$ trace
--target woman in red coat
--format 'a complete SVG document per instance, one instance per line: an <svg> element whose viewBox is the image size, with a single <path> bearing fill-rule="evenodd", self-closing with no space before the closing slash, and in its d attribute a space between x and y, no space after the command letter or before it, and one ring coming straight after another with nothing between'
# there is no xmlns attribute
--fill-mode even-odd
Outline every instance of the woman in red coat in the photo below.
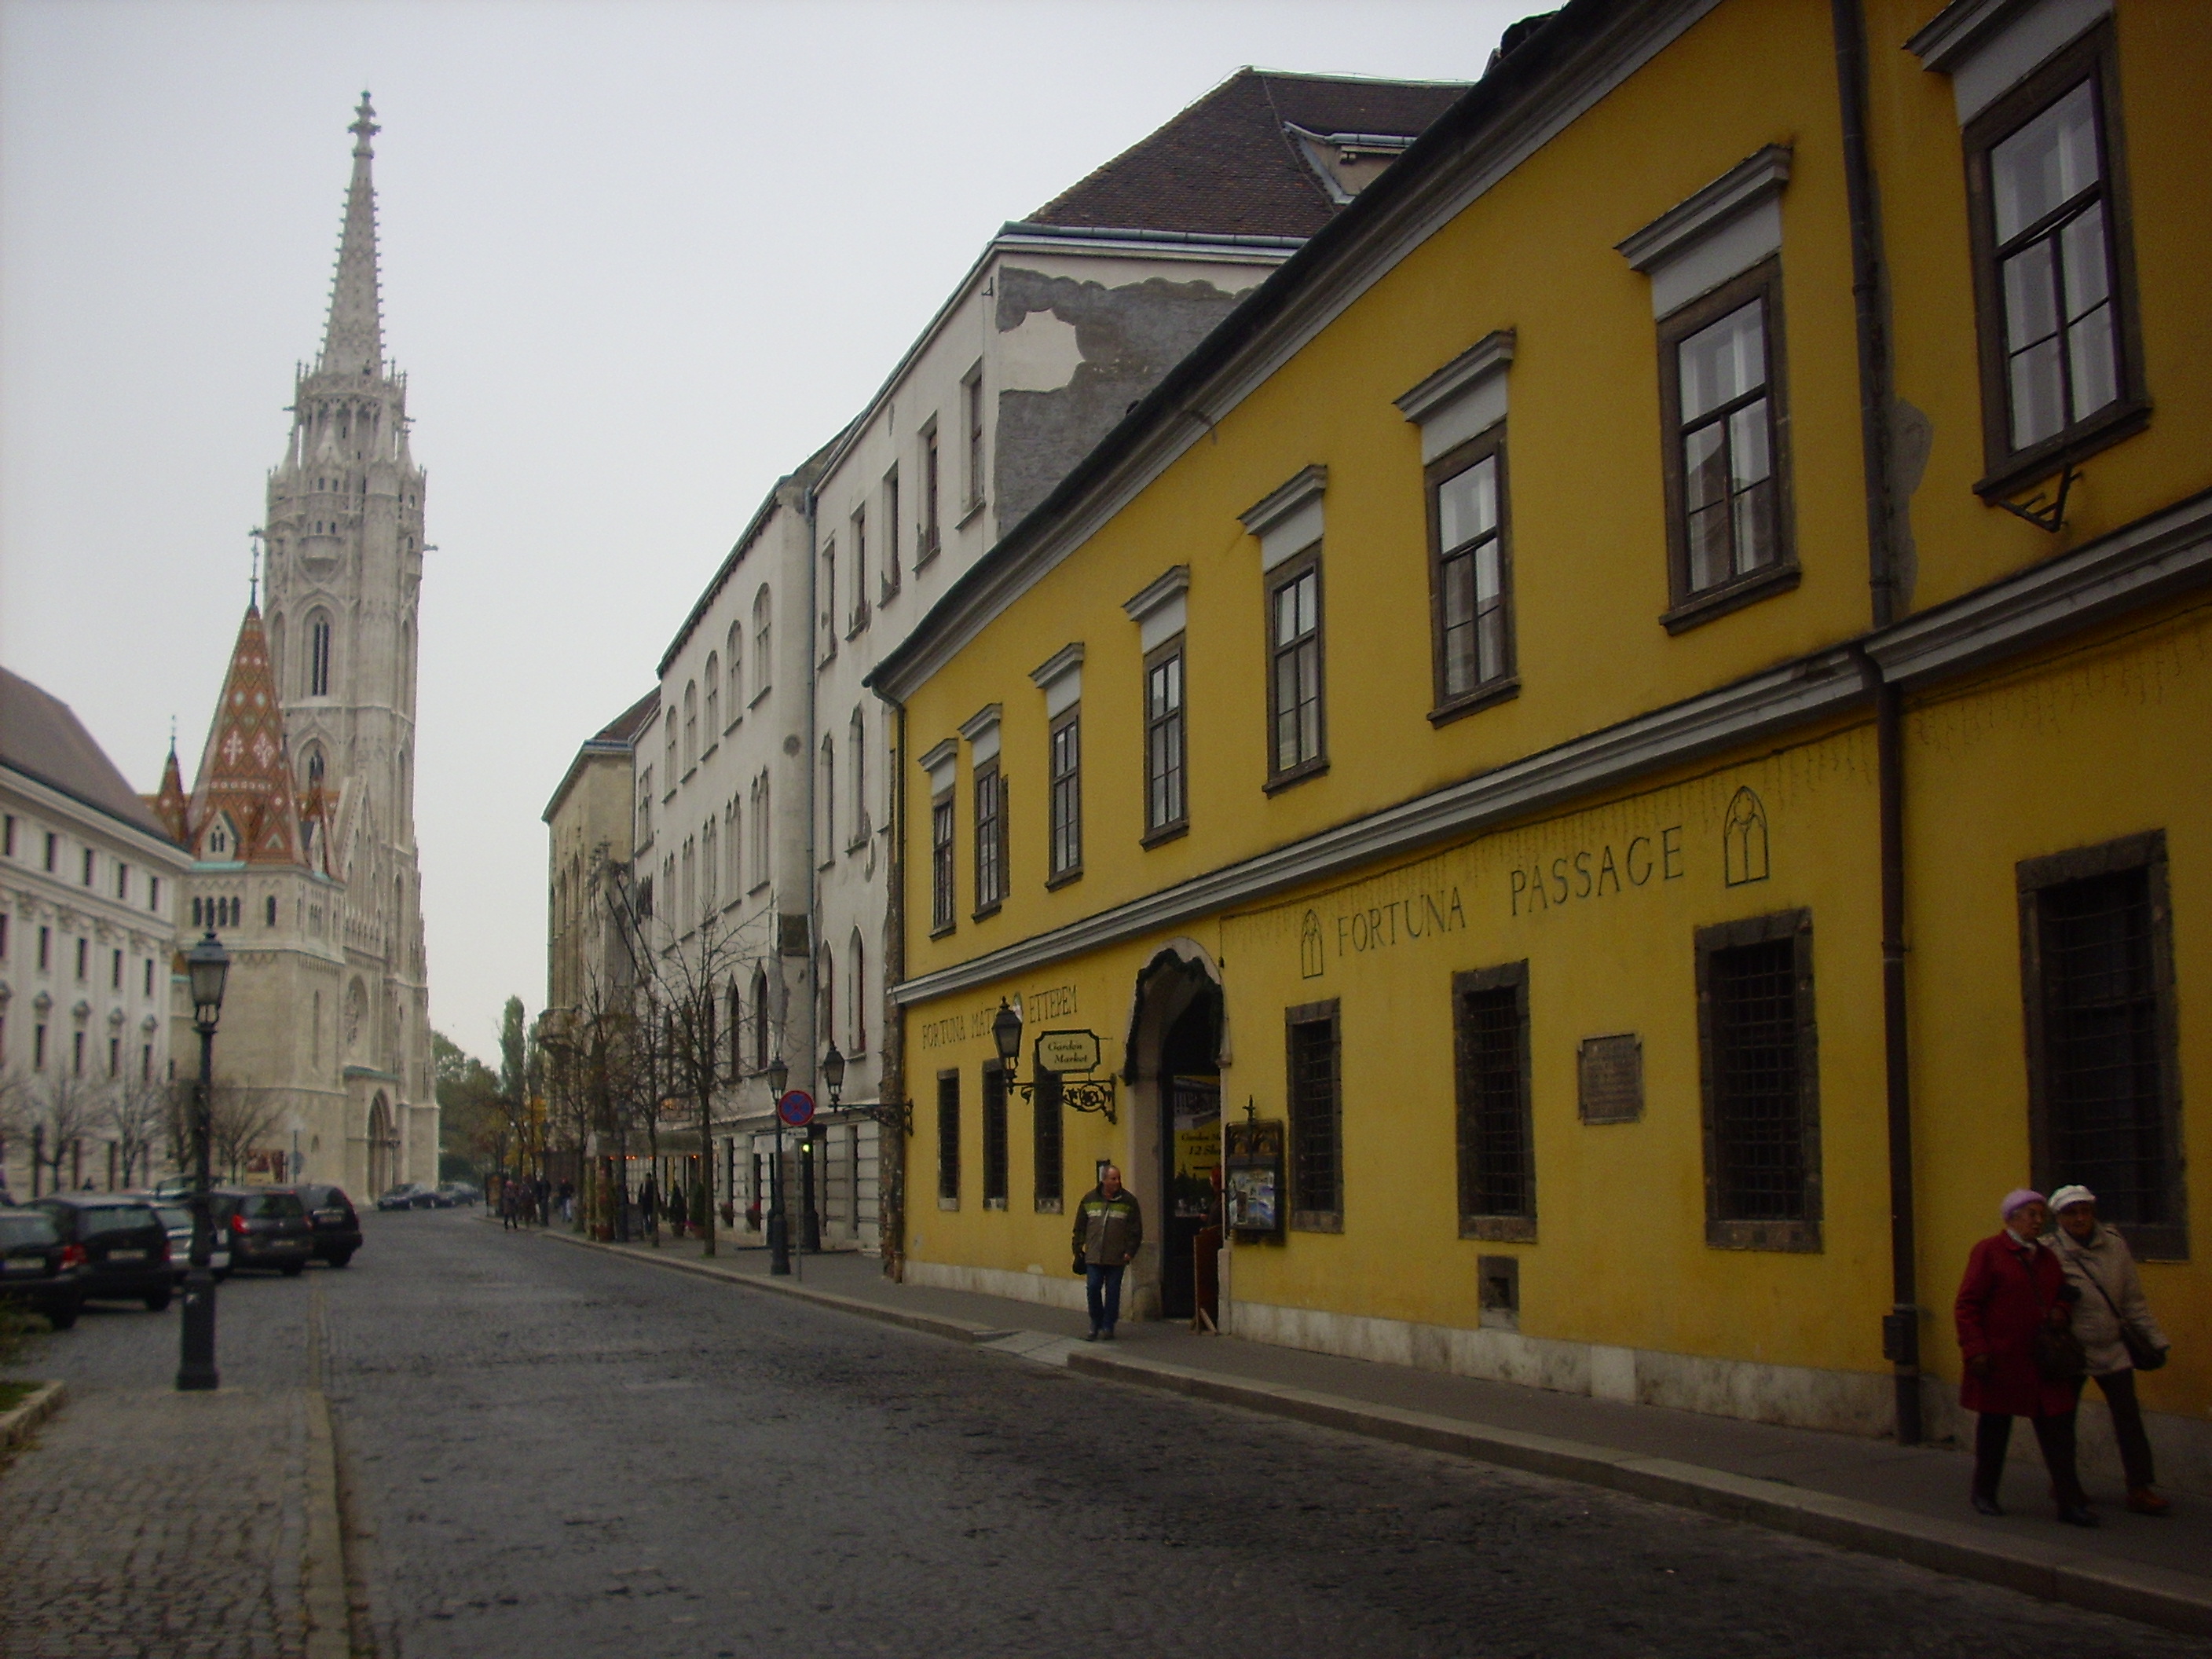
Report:
<svg viewBox="0 0 2212 1659"><path fill-rule="evenodd" d="M1958 1338L1965 1363L1960 1403L1979 1414L1972 1503L1984 1515L2002 1515L1997 1493L2014 1415L2030 1418L2048 1470L2061 1521L2086 1528L2099 1524L2078 1480L2075 1455L2075 1383L2045 1377L2034 1361L2034 1342L2040 1328L2069 1324L2074 1292L2055 1254L2039 1242L2049 1216L2042 1194L2024 1188L2008 1194L2001 1206L2004 1231L1976 1244L1971 1254L1954 1308Z"/></svg>

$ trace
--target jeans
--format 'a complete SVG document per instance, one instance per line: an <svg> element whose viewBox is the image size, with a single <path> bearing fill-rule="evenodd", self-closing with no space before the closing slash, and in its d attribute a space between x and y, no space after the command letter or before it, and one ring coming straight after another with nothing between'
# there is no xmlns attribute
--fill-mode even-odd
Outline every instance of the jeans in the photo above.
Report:
<svg viewBox="0 0 2212 1659"><path fill-rule="evenodd" d="M2051 1479L2053 1496L2063 1507L2075 1507L2087 1503L2076 1469L2075 1414L2072 1410L2061 1414L2030 1418ZM1996 1496L2014 1419L2008 1414L1983 1413L1977 1425L1973 1488L1977 1493L1991 1498Z"/></svg>
<svg viewBox="0 0 2212 1659"><path fill-rule="evenodd" d="M2128 1486L2130 1492L2155 1486L2152 1452L2136 1396L2134 1370L2126 1369L2095 1378L2107 1402Z"/></svg>
<svg viewBox="0 0 2212 1659"><path fill-rule="evenodd" d="M1111 1333L1118 1322L1121 1285L1126 1265L1104 1266L1087 1264L1085 1269L1087 1309L1092 1330Z"/></svg>

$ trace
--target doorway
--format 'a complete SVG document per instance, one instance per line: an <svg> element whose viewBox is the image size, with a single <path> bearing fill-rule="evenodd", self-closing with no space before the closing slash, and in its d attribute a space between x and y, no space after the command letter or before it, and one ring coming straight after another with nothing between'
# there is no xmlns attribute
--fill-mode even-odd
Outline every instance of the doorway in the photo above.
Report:
<svg viewBox="0 0 2212 1659"><path fill-rule="evenodd" d="M1160 1121L1159 1223L1161 1235L1160 1313L1163 1318L1190 1320L1195 1313L1197 1292L1194 1246L1201 1231L1218 1224L1217 1178L1220 1163L1220 1085L1218 1060L1222 1012L1221 988L1211 980L1199 977L1190 1002L1170 1024L1161 1042L1157 1068Z"/></svg>

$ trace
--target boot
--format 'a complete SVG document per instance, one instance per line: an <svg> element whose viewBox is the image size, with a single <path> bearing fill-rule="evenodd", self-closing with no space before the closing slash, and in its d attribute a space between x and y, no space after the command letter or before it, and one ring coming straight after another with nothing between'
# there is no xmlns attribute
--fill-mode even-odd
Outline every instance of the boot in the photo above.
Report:
<svg viewBox="0 0 2212 1659"><path fill-rule="evenodd" d="M2172 1508L2171 1502L2151 1487L2144 1486L2129 1490L2125 1507L2133 1513L2153 1516L2163 1516L2170 1514Z"/></svg>

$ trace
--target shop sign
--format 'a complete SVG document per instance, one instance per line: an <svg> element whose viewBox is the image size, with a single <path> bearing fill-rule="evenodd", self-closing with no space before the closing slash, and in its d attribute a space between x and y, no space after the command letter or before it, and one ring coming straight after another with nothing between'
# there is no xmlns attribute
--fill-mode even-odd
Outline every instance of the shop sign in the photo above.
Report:
<svg viewBox="0 0 2212 1659"><path fill-rule="evenodd" d="M1036 1069L1062 1074L1086 1074L1095 1071L1100 1063L1101 1040L1094 1031L1069 1030L1041 1032L1035 1043L1035 1062Z"/></svg>
<svg viewBox="0 0 2212 1659"><path fill-rule="evenodd" d="M1281 1234L1284 1224L1283 1194L1285 1126L1281 1121L1249 1120L1242 1123L1228 1123L1224 1128L1224 1194L1228 1224L1241 1238L1255 1239Z"/></svg>

